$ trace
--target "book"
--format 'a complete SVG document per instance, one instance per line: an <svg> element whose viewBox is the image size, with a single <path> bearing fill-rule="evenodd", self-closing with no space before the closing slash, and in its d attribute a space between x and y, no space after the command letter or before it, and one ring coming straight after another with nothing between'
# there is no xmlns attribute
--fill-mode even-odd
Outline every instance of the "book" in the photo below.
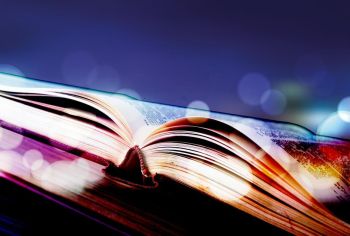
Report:
<svg viewBox="0 0 350 236"><path fill-rule="evenodd" d="M256 228L261 233L283 235L283 231L228 205L169 179L159 176L158 180L159 184L157 188L140 189L130 188L111 176L103 174L100 165L31 138L6 130L6 140L7 145L17 140L21 140L20 146L10 150L1 148L0 155L8 165L2 167L4 172L0 181L0 197L3 204L0 205L0 214L16 222L14 227L4 220L4 224L0 221L1 228L6 228L17 234L34 235L46 235L48 231L57 234L86 233L97 232L103 235L133 235L137 234L150 235L182 235L205 234L223 234L235 228L235 232L255 233ZM40 151L42 159L34 158L30 161L30 156L35 157L34 152ZM32 160L43 160L38 163ZM42 163L41 167L37 164Z"/></svg>
<svg viewBox="0 0 350 236"><path fill-rule="evenodd" d="M116 185L138 192L146 192L159 188L163 184L161 179L166 178L209 196L227 205L240 210L275 226L294 234L322 234L345 235L350 234L350 227L346 213L350 197L349 180L350 172L350 141L328 137L318 136L303 127L293 124L174 106L141 101L128 96L51 83L1 73L0 84L0 119L6 139L6 143L0 145L5 151L0 154L3 158L0 166L8 178L25 180L34 185L59 195L63 190L78 192L95 182L107 178ZM46 148L30 149L19 156L14 150L20 146L16 132L44 144ZM68 159L57 161L61 155L42 155L43 150L49 154L48 147L70 155ZM85 201L85 207L93 206L91 202ZM100 211L96 204L95 211Z"/></svg>

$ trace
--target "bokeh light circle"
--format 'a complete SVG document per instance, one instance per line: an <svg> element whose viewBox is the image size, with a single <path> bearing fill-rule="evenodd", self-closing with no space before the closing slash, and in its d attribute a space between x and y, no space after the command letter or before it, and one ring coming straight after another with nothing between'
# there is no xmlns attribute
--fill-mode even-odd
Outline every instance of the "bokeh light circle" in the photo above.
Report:
<svg viewBox="0 0 350 236"><path fill-rule="evenodd" d="M241 78L240 82L239 80L238 89L238 94L241 100L245 103L249 105L259 105L260 103L260 99L263 94L265 91L270 89L270 83L268 79L264 76L262 74L256 73L250 73Z"/></svg>
<svg viewBox="0 0 350 236"><path fill-rule="evenodd" d="M19 153L18 153L14 151L9 151L5 150L7 151L0 151L0 170L5 171L11 173L12 168L17 165L17 160L21 158Z"/></svg>
<svg viewBox="0 0 350 236"><path fill-rule="evenodd" d="M95 66L91 71L86 79L89 88L113 92L117 91L120 85L119 75L117 71L114 67L107 65L98 65L100 66Z"/></svg>
<svg viewBox="0 0 350 236"><path fill-rule="evenodd" d="M350 122L350 97L346 97L341 100L338 105L338 114L341 119L346 122Z"/></svg>
<svg viewBox="0 0 350 236"><path fill-rule="evenodd" d="M319 126L317 130L317 135L322 135L334 137L348 139L350 139L350 123L343 120L338 114L339 113L333 113L327 117Z"/></svg>
<svg viewBox="0 0 350 236"><path fill-rule="evenodd" d="M53 163L46 169L42 176L42 185L43 187L52 191L72 191L78 193L84 188L85 184L85 175L79 175L81 174L72 161L65 160L61 160Z"/></svg>
<svg viewBox="0 0 350 236"><path fill-rule="evenodd" d="M34 149L32 149L25 152L22 158L23 164L28 168L33 171L40 169L42 167L44 160L42 153L38 150Z"/></svg>
<svg viewBox="0 0 350 236"><path fill-rule="evenodd" d="M0 127L0 149L10 150L13 149L17 148L21 144L23 140L23 136L19 134Z"/></svg>
<svg viewBox="0 0 350 236"><path fill-rule="evenodd" d="M14 75L20 76L24 76L24 74L21 70L16 67L12 65L6 64L0 64L0 72L1 72Z"/></svg>
<svg viewBox="0 0 350 236"><path fill-rule="evenodd" d="M41 179L42 181L46 170L49 168L50 164L47 160L44 159L41 164L39 168L36 169L32 169L31 171L31 175L36 179L41 181Z"/></svg>
<svg viewBox="0 0 350 236"><path fill-rule="evenodd" d="M208 105L204 102L199 100L195 100L188 104L186 111L186 116L188 120L192 123L202 123L207 121L207 120L210 116L210 110ZM200 119L196 118L199 117L200 117Z"/></svg>
<svg viewBox="0 0 350 236"><path fill-rule="evenodd" d="M23 177L28 177L30 173L28 169L24 168L23 168L21 155L17 152L12 150L7 150L5 151L0 151L0 170L15 175Z"/></svg>
<svg viewBox="0 0 350 236"><path fill-rule="evenodd" d="M136 91L132 89L124 88L122 89L120 89L116 92L122 94L129 96L138 100L141 100L142 99L140 94Z"/></svg>
<svg viewBox="0 0 350 236"><path fill-rule="evenodd" d="M287 102L285 95L281 92L277 90L269 89L264 92L262 96L260 101L261 103L261 107L264 112L270 115L279 115L283 113L285 109Z"/></svg>

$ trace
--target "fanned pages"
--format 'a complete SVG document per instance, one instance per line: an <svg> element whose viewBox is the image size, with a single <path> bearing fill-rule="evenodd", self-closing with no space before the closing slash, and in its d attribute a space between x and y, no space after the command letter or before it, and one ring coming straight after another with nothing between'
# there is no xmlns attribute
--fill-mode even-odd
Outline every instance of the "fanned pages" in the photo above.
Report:
<svg viewBox="0 0 350 236"><path fill-rule="evenodd" d="M297 125L192 109L189 113L187 108L143 102L121 94L106 93L27 79L2 73L0 77L0 118L2 127L9 132L18 132L54 147L94 162L100 167L93 170L96 175L108 175L127 188L146 190L157 186L157 176L164 176L205 194L285 230L295 234L315 235L350 235L350 227L345 216L337 212L338 209L348 205L350 198L350 145L348 141L318 136ZM44 167L39 167L29 176L21 174L25 168L15 171L8 167L9 157L0 158L2 172L16 176L47 190L47 184L36 177L39 169L43 174L56 163L52 160ZM58 184L53 177L50 182Z"/></svg>

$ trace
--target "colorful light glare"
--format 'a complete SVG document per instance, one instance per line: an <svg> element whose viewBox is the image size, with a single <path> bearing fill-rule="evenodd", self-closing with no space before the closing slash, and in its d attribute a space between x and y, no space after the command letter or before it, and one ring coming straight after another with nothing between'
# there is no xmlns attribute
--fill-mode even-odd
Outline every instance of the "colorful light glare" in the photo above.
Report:
<svg viewBox="0 0 350 236"><path fill-rule="evenodd" d="M23 137L22 135L12 132L6 129L0 127L0 149L9 150L14 149L20 145L22 143Z"/></svg>
<svg viewBox="0 0 350 236"><path fill-rule="evenodd" d="M193 123L201 123L207 121L207 120L210 116L210 110L208 105L204 102L199 100L195 100L188 104L186 111L186 116L189 121ZM193 118L195 117L199 117L203 119L201 119Z"/></svg>
<svg viewBox="0 0 350 236"><path fill-rule="evenodd" d="M260 101L261 103L261 107L264 112L270 115L279 115L283 113L285 109L287 102L285 95L281 92L277 90L269 89L271 90L266 90L263 94Z"/></svg>
<svg viewBox="0 0 350 236"><path fill-rule="evenodd" d="M241 100L245 103L249 105L259 105L261 97L265 91L270 89L270 83L268 79L264 76L262 74L256 73L250 73L246 75L239 81L238 88L238 94Z"/></svg>
<svg viewBox="0 0 350 236"><path fill-rule="evenodd" d="M341 100L338 105L338 114L341 119L346 122L350 122L350 97L346 97Z"/></svg>

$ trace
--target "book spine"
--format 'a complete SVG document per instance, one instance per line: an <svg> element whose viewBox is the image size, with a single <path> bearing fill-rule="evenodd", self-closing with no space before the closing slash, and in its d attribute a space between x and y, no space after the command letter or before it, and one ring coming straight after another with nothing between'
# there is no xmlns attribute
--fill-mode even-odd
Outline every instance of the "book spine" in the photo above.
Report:
<svg viewBox="0 0 350 236"><path fill-rule="evenodd" d="M144 156L141 149L136 145L128 150L123 162L118 166L111 162L104 170L106 174L112 176L120 178L126 180L135 184L147 186L155 186L156 184L152 175L149 171L146 165L145 166Z"/></svg>

